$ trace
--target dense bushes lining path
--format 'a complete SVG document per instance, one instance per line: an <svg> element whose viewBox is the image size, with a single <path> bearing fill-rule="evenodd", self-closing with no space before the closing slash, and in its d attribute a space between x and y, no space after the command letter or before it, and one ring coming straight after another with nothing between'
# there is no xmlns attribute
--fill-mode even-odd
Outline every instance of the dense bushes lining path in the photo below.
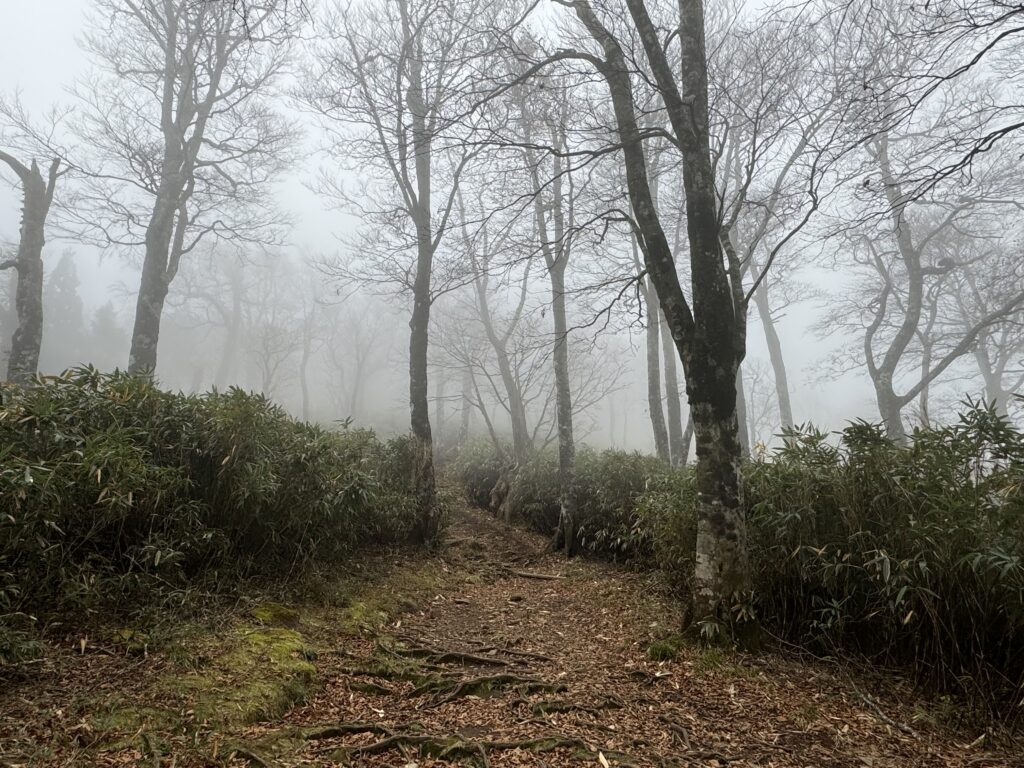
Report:
<svg viewBox="0 0 1024 768"><path fill-rule="evenodd" d="M547 552L543 537L501 524L482 512L457 509L445 545L436 556L409 559L347 593L326 591L298 606L262 607L223 625L212 641L189 641L206 652L128 656L89 650L43 664L34 678L0 692L0 764L212 766L216 765L321 766L341 764L390 766L471 764L496 766L636 765L721 766L1015 766L1023 763L971 732L958 732L899 682L845 677L837 668L769 655L750 657L683 644L672 635L674 612L661 601L652 577L591 561L568 561ZM120 713L95 702L91 711L80 698L92 675L107 686L103 700L120 699ZM222 657L244 636L257 648L254 669ZM159 681L193 676L213 685L183 685L172 693Z"/></svg>

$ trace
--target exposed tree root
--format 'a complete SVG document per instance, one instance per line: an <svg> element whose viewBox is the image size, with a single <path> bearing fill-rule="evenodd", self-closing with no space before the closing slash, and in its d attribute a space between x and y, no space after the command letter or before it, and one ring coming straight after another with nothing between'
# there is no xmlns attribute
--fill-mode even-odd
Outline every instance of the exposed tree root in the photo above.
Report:
<svg viewBox="0 0 1024 768"><path fill-rule="evenodd" d="M576 711L595 715L604 709L620 709L624 706L620 700L609 698L601 702L589 706L565 700L544 700L531 703L523 698L511 703L530 705L533 715L542 716L551 713L564 713Z"/></svg>
<svg viewBox="0 0 1024 768"><path fill-rule="evenodd" d="M388 687L369 681L353 681L348 683L348 687L352 690L362 693L377 695L392 695L393 691Z"/></svg>
<svg viewBox="0 0 1024 768"><path fill-rule="evenodd" d="M248 748L237 745L228 750L228 755L241 758L245 760L251 765L256 765L262 768L273 768L274 764L266 758Z"/></svg>
<svg viewBox="0 0 1024 768"><path fill-rule="evenodd" d="M434 703L441 704L460 698L470 696L486 697L505 690L514 690L525 696L532 693L556 693L566 690L565 685L548 683L541 680L509 674L494 675L454 681L436 680L428 682L418 687L409 694L412 697L432 694Z"/></svg>
<svg viewBox="0 0 1024 768"><path fill-rule="evenodd" d="M521 651L506 647L485 644L476 642L478 653L487 653L491 652L503 654L509 656L535 660L550 663L554 661L551 657L538 653L525 651Z"/></svg>
<svg viewBox="0 0 1024 768"><path fill-rule="evenodd" d="M384 753L394 749L413 748L423 757L438 759L466 759L481 758L483 766L489 765L486 753L519 749L538 754L563 749L573 750L576 754L590 756L600 753L624 766L640 764L638 760L627 754L611 749L599 749L581 739L562 736L550 736L519 740L491 740L467 741L455 736L443 736L407 733L393 734L369 745L354 747L347 751L353 757Z"/></svg>
<svg viewBox="0 0 1024 768"><path fill-rule="evenodd" d="M422 646L403 647L399 646L394 647L378 644L379 648L385 652L396 656L422 659L436 665L449 664L458 664L474 666L484 666L507 667L513 663L502 659L455 651L449 651Z"/></svg>
<svg viewBox="0 0 1024 768"><path fill-rule="evenodd" d="M309 730L303 733L303 738L309 741L338 738L354 734L370 733L387 736L393 735L393 729L382 724L369 722L354 722L350 723L340 723Z"/></svg>

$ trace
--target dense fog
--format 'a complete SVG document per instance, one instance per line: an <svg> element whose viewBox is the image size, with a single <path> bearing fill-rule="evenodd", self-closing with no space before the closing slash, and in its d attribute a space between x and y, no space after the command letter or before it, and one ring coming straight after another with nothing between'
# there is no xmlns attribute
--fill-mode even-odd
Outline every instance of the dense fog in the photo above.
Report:
<svg viewBox="0 0 1024 768"><path fill-rule="evenodd" d="M966 397L990 399L1012 414L1024 374L1021 293L1019 137L1011 129L985 140L1019 118L1012 105L1019 87L1019 52L1011 38L986 49L999 27L971 36L951 18L931 31L927 20L861 4L840 21L838 3L771 9L759 3L708 4L712 146L722 218L730 220L750 301L740 403L750 445L769 444L785 425L807 423L834 429L853 419L881 420L877 376L892 376L905 427L950 420ZM386 59L390 40L372 38L373 25L398 30L388 3L313 4L300 10L249 8L248 34L235 23L236 86L253 90L246 102L214 111L204 152L221 155L189 202L190 227L163 305L155 372L162 386L190 391L237 386L264 393L303 419L370 426L388 435L408 430L410 314L416 232L403 209L357 80L375 72L339 62L355 48ZM556 243L573 245L566 280L569 361L577 441L653 452L652 402L671 411L669 366L686 389L672 346L657 338L651 369L649 318L657 307L630 224L622 156L614 151L607 88L579 61L565 60L533 83L504 84L550 53L573 47L593 49L567 7L543 4L519 21L526 8L510 3L478 15L506 35L491 54L502 66L467 60L446 87L456 90L435 142L434 253L428 390L435 439L443 445L470 434L511 439L514 414L521 409L534 448L556 440L549 273L538 231L535 195L550 209L556 179L574 216ZM41 374L85 363L106 370L129 365L159 137L157 75L121 72L153 57L126 0L48 0L5 12L0 31L0 148L26 163L63 159L45 232ZM636 100L649 137L644 148L669 239L678 255L687 250L680 169L643 75L636 75ZM5 261L18 249L22 188L12 167L0 163L0 241ZM18 319L14 299L18 270L0 272L0 334L4 368ZM392 93L373 92L390 131ZM914 250L919 276L907 276L907 248ZM680 254L676 267L687 284L689 266ZM516 384L513 407L502 367ZM958 72L981 49L985 59Z"/></svg>

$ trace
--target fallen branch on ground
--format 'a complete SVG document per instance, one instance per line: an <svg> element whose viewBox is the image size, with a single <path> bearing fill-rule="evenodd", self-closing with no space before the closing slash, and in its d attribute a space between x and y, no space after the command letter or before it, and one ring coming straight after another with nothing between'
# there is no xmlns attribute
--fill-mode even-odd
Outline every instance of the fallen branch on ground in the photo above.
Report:
<svg viewBox="0 0 1024 768"><path fill-rule="evenodd" d="M871 708L874 713L883 723L900 731L916 739L918 735L911 727L903 723L897 722L885 714L877 703L867 694L861 691L857 690L860 699Z"/></svg>
<svg viewBox="0 0 1024 768"><path fill-rule="evenodd" d="M549 574L525 571L521 571L508 568L508 572L513 575L522 578L540 580L563 580L565 576L557 574Z"/></svg>

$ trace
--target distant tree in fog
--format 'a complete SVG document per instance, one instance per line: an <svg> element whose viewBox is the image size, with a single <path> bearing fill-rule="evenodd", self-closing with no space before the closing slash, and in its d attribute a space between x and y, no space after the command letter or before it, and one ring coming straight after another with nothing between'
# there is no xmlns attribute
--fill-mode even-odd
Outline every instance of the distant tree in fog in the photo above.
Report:
<svg viewBox="0 0 1024 768"><path fill-rule="evenodd" d="M123 365L123 352L129 341L128 331L119 317L115 305L110 300L98 307L93 314L89 330L90 335L88 361L100 371L110 371Z"/></svg>
<svg viewBox="0 0 1024 768"><path fill-rule="evenodd" d="M444 282L437 257L447 234L456 195L463 176L478 151L468 141L477 91L493 58L487 27L498 23L507 6L477 0L390 0L335 6L317 22L323 34L315 46L304 73L298 97L317 116L328 137L326 151L341 167L358 173L357 186L345 186L329 173L321 178L320 189L364 222L363 239L348 261L339 265L339 277L380 285L411 297L409 357L411 428L417 451L416 481L422 539L433 540L438 531L439 513L436 503L428 381L428 344L431 306Z"/></svg>
<svg viewBox="0 0 1024 768"><path fill-rule="evenodd" d="M46 278L44 285L44 304L46 311L40 369L47 373L58 373L71 366L91 362L89 355L91 351L85 320L84 304L79 292L80 285L74 251L65 250Z"/></svg>

